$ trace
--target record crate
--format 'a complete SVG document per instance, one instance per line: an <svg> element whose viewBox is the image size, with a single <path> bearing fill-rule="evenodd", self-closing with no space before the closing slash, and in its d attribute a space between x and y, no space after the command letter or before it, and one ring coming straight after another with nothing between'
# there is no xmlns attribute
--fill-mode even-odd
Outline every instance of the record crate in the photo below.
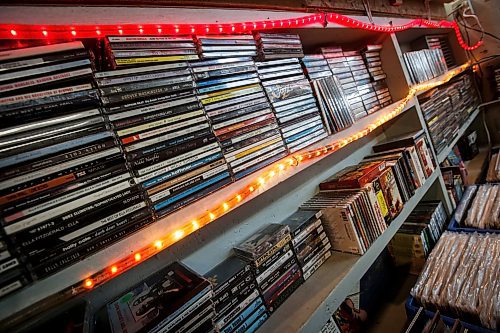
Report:
<svg viewBox="0 0 500 333"><path fill-rule="evenodd" d="M407 318L410 322L414 318L418 311L420 306L415 299L410 295L405 303L405 307ZM458 318L461 322L462 326L468 330L468 332L475 333L494 333L495 331L482 327L481 326L464 321ZM441 314L441 318L445 325L450 328L453 326L456 319L446 315ZM429 310L424 308L425 317L430 320L435 316L435 311Z"/></svg>

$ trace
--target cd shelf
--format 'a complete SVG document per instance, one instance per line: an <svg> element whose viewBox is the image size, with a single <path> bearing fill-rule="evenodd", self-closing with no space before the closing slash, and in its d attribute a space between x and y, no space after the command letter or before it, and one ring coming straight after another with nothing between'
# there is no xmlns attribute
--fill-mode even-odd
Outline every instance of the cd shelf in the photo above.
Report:
<svg viewBox="0 0 500 333"><path fill-rule="evenodd" d="M265 332L303 331L308 332L319 331L350 291L355 283L359 281L387 244L413 209L435 183L446 196L441 174L439 167L407 203L398 217L376 241L364 256L336 253L271 316L260 331ZM124 239L49 277L38 281L0 300L0 321L10 322L23 321L23 315L39 312L46 306L54 306L63 302L60 292L118 260L154 242L158 237L177 230L181 225L213 207L214 203L222 202L258 176L254 174L237 181L154 223ZM264 220L249 228L258 213L248 211L270 196L270 192L277 195L276 204L266 202L261 209L266 211L263 216L270 216L279 221L292 205L304 198L318 183L307 185L323 175L313 173L319 169L324 173L338 170L361 159L371 151L371 147L386 136L396 135L391 127L392 122L404 123L403 128L426 125L412 122L416 113L421 116L417 97L413 97L398 116L359 142L354 142L334 153L303 162L268 182L248 199L239 205L228 219L238 220L238 237L249 234L261 225L275 221ZM318 26L292 30L301 35L304 45L310 49L332 41L332 29L342 29L339 43L356 45L367 40L373 42L383 40L383 64L391 94L396 102L359 120L350 127L327 137L303 150L310 150L350 136L372 124L379 118L391 113L408 92L408 82L400 50L405 48L406 39L427 33L446 32L450 29L414 29L410 32L388 35L335 26L324 29ZM218 250L230 248L233 241L231 231L216 234L225 226L218 226L217 221L204 234L208 234L208 241L202 242L196 237L188 237L185 242L192 248L184 258L186 263L202 272L228 254ZM235 16L231 10L211 10L220 21L236 20L251 14L255 16L253 11L242 11ZM438 162L442 161L459 138L477 117L479 109L472 112L453 143L438 156ZM281 202L278 194L294 195L293 200L277 212L270 212ZM142 265L139 278L161 263L158 261ZM449 74L446 73L428 82L438 83ZM291 13L274 13L272 17L281 18ZM465 51L463 56L455 57L460 64L465 62ZM171 255L170 250L165 250L156 257ZM183 10L175 10L168 13L172 18ZM379 22L389 22L391 18L374 18ZM127 277L127 273L118 278L123 285ZM102 291L103 302L111 294ZM285 193L291 188L300 190L292 194ZM338 164L330 165L333 154ZM117 289L111 280L109 289ZM206 258L207 253L214 253L213 258ZM224 245L213 245L217 242L228 243ZM406 21L399 19L394 19L394 23ZM118 8L126 12L133 9ZM257 173L266 172L268 166ZM206 15L194 15L197 19ZM261 12L262 17L269 14ZM308 190L301 189L303 184Z"/></svg>
<svg viewBox="0 0 500 333"><path fill-rule="evenodd" d="M287 300L262 326L261 332L319 332L334 312L353 289L356 283L361 279L368 269L375 261L397 231L416 206L424 197L430 188L441 175L440 169L438 167L424 184L406 204L397 218L393 221L385 232L377 239L363 256L336 252L301 286Z"/></svg>
<svg viewBox="0 0 500 333"><path fill-rule="evenodd" d="M61 291L82 280L82 277L89 276L96 272L109 266L109 264L124 257L153 242L161 235L178 229L183 222L192 220L201 211L205 211L211 208L214 202L220 202L235 192L249 181L245 178L227 186L196 202L189 206L189 209L182 209L161 219L138 232L55 274L47 278L40 280L10 296L0 300L0 320L7 318L10 314L20 311L29 306ZM391 112L401 101L398 101L376 112L361 119L352 126L330 136L304 149L309 150L349 136L365 128L377 119ZM250 200L255 198L311 166L321 161L329 155L324 155L317 159L301 163L298 167L288 170L285 174L275 178L274 182L268 182L265 187L260 189ZM415 104L415 97L406 106L400 116L412 108ZM334 154L343 154L341 150Z"/></svg>

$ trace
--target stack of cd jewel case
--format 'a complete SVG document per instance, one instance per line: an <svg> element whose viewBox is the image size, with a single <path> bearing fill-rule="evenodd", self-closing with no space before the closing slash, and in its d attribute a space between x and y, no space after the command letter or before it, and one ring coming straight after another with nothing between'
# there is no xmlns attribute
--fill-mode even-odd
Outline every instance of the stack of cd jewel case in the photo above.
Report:
<svg viewBox="0 0 500 333"><path fill-rule="evenodd" d="M284 59L265 61L256 63L258 72L266 91L266 93L273 106L285 142L290 153L295 152L320 140L326 137L327 133L321 119L311 87L305 76L297 58Z"/></svg>
<svg viewBox="0 0 500 333"><path fill-rule="evenodd" d="M403 53L403 57L409 73L412 83L415 84L421 83L432 79L446 72L447 68L446 61L442 51L439 47L432 49L425 49L417 51L407 52Z"/></svg>
<svg viewBox="0 0 500 333"><path fill-rule="evenodd" d="M196 39L199 54L203 59L210 58L240 57L251 57L257 55L257 47L252 35L229 35L225 36L197 36L197 41Z"/></svg>
<svg viewBox="0 0 500 333"><path fill-rule="evenodd" d="M0 142L0 199L2 224L7 237L22 253L30 264L33 276L40 278L53 273L126 236L151 222L152 217L140 192L127 169L119 147L102 116L98 92L93 89L89 57L81 42L72 42L10 51L0 54L0 78L3 90L0 100L1 119Z"/></svg>
<svg viewBox="0 0 500 333"><path fill-rule="evenodd" d="M144 36L108 36L105 40L105 52L108 64L110 69L114 69L128 67L132 67L171 62L198 60L199 58L194 41L191 36L165 37L167 36Z"/></svg>
<svg viewBox="0 0 500 333"><path fill-rule="evenodd" d="M258 55L260 60L267 60L287 58L295 58L304 56L301 41L299 36L295 34L289 34L267 33L258 32L254 35L258 45Z"/></svg>
<svg viewBox="0 0 500 333"><path fill-rule="evenodd" d="M288 226L277 224L271 224L260 229L254 234L234 248L236 254L251 264L254 272L258 288L270 313L274 312L298 287L303 282L302 273L298 264L290 243L291 239L290 230Z"/></svg>
<svg viewBox="0 0 500 333"><path fill-rule="evenodd" d="M287 155L286 149L277 125L275 116L266 97L259 79L252 58L226 58L209 60L193 63L192 68L196 81L198 97L211 121L213 130L221 145L226 160L230 167L235 179L239 179Z"/></svg>
<svg viewBox="0 0 500 333"><path fill-rule="evenodd" d="M358 95L361 99L364 109L366 113L370 114L380 109L379 102L371 81L371 77L369 73L360 51L356 50L354 51L343 51L343 55L344 55L353 77L356 84L356 88L358 92ZM353 110L357 110L354 107Z"/></svg>
<svg viewBox="0 0 500 333"><path fill-rule="evenodd" d="M268 317L267 309L257 288L256 281L251 268L251 265L238 257L231 256L204 275L212 283L214 294L212 299L215 311L214 324L215 330L222 333L239 332L254 332Z"/></svg>
<svg viewBox="0 0 500 333"><path fill-rule="evenodd" d="M301 58L302 64L304 65L307 76L311 81L324 77L332 76L332 71L331 71L327 61L322 54L309 54Z"/></svg>
<svg viewBox="0 0 500 333"><path fill-rule="evenodd" d="M219 145L211 130L204 111L195 95L193 78L186 62L175 63L95 73L96 80L109 121L123 147L127 161L150 201L157 218L166 215L218 189L231 181L230 174Z"/></svg>
<svg viewBox="0 0 500 333"><path fill-rule="evenodd" d="M382 63L380 53L383 45L377 44L375 45L367 45L362 52L363 57L371 78L373 82L372 84L376 94L380 107L386 107L392 103L392 98L386 83L386 75L382 67ZM378 108L376 103L373 103L373 107L367 106L368 113L376 111ZM372 108L374 111L370 111Z"/></svg>
<svg viewBox="0 0 500 333"><path fill-rule="evenodd" d="M291 242L295 253L297 257L299 265L302 271L304 280L307 280L331 255L331 245L329 239L326 235L321 219L322 211L301 211L299 210L280 223L290 228L292 238Z"/></svg>
<svg viewBox="0 0 500 333"><path fill-rule="evenodd" d="M364 254L371 245L383 232L387 227L383 219L374 209L380 210L378 204L370 200L370 189L364 187L359 189L327 191L320 192L301 206L301 210L317 212L319 210L323 211L325 231L331 242L332 248L337 251L346 252L357 254Z"/></svg>
<svg viewBox="0 0 500 333"><path fill-rule="evenodd" d="M212 299L213 294L212 287L208 281L179 262L174 262L158 272L148 277L124 293L118 298L109 303L98 312L96 327L96 331L103 332L126 332L130 333L143 332L157 333L162 332L191 333L205 333L214 331L212 321L214 314Z"/></svg>
<svg viewBox="0 0 500 333"><path fill-rule="evenodd" d="M315 91L315 94L319 104L323 121L328 132L328 134L332 134L351 125L354 121L346 97L343 92L342 88L337 78L333 76L327 61L322 54L317 54L313 55L306 55L302 60L308 76Z"/></svg>

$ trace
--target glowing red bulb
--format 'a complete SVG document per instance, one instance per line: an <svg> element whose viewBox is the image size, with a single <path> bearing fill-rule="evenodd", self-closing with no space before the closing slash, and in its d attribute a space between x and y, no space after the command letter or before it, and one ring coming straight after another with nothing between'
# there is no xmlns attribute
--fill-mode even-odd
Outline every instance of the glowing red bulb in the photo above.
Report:
<svg viewBox="0 0 500 333"><path fill-rule="evenodd" d="M175 28L175 32L178 33L179 33L179 28Z"/></svg>
<svg viewBox="0 0 500 333"><path fill-rule="evenodd" d="M101 35L101 31L100 30L96 30L96 34L99 35Z"/></svg>
<svg viewBox="0 0 500 333"><path fill-rule="evenodd" d="M141 28L139 30L140 35L141 34L145 31Z"/></svg>
<svg viewBox="0 0 500 333"><path fill-rule="evenodd" d="M71 33L73 36L76 36L76 31L74 30L72 30Z"/></svg>
<svg viewBox="0 0 500 333"><path fill-rule="evenodd" d="M13 30L10 30L11 35L16 36L17 36L17 32L16 31L12 29Z"/></svg>
<svg viewBox="0 0 500 333"><path fill-rule="evenodd" d="M162 29L160 28L157 29L158 33L162 33Z"/></svg>
<svg viewBox="0 0 500 333"><path fill-rule="evenodd" d="M47 37L48 36L48 32L45 30L42 31L43 36Z"/></svg>
<svg viewBox="0 0 500 333"><path fill-rule="evenodd" d="M118 29L118 32L121 36L123 34L123 30L122 29Z"/></svg>

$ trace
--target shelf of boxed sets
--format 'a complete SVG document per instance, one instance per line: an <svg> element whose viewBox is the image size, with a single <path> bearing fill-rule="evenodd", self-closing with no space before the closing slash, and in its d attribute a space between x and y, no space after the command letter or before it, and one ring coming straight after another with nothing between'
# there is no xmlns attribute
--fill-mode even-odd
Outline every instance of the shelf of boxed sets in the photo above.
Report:
<svg viewBox="0 0 500 333"><path fill-rule="evenodd" d="M46 278L35 282L19 291L0 299L0 321L27 308L28 306L45 299L81 281L94 273L106 268L112 263L117 261L156 241L160 236L174 232L184 224L197 218L201 212L205 212L214 208L214 203L221 203L233 196L258 176L276 168L279 162L258 171L254 174L232 183L213 193L163 218L120 241ZM302 150L304 151L311 150L354 135L390 113L402 101L398 101L382 109L359 120L351 126L324 139ZM265 184L249 196L247 200L251 200L313 165L319 162L328 155L323 155L313 159L307 159L295 166L287 169L283 172L278 174L272 179L267 180ZM405 107L400 115L411 109L415 104L413 98ZM340 150L337 154L343 154Z"/></svg>
<svg viewBox="0 0 500 333"><path fill-rule="evenodd" d="M319 332L329 319L334 311L338 308L354 287L389 243L392 238L417 205L424 197L430 188L441 175L440 169L438 167L404 206L399 215L395 218L384 232L368 249L365 254L361 256L333 251L331 257L301 286L288 298L285 302L263 325L259 332Z"/></svg>

